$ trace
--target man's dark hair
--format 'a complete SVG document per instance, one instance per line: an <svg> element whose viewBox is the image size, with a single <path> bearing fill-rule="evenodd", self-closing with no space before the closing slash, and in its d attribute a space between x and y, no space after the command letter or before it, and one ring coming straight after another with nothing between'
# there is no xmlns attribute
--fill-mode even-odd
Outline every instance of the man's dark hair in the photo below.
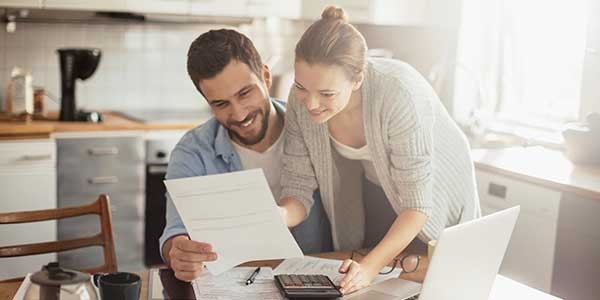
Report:
<svg viewBox="0 0 600 300"><path fill-rule="evenodd" d="M211 30L201 35L192 42L188 52L187 69L190 77L199 92L202 93L199 84L200 80L211 78L215 76L224 69L227 64L233 59L237 60L244 63L262 80L262 63L261 58L250 39L235 30L225 29L218 30Z"/></svg>

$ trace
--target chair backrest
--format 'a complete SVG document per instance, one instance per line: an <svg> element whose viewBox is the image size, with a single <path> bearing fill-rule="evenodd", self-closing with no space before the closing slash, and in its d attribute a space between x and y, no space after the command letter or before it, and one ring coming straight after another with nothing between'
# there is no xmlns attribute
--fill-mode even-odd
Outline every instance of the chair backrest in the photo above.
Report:
<svg viewBox="0 0 600 300"><path fill-rule="evenodd" d="M88 273L107 272L117 272L117 264L112 231L112 225L110 209L110 202L108 196L103 194L93 203L81 206L32 211L5 213L0 213L0 225L7 224L27 223L60 219L79 216L93 214L99 215L100 219L101 230L98 234L91 236L47 242L7 246L0 246L0 257L15 257L65 251L75 249L93 246L103 246L104 264L94 268L83 270Z"/></svg>

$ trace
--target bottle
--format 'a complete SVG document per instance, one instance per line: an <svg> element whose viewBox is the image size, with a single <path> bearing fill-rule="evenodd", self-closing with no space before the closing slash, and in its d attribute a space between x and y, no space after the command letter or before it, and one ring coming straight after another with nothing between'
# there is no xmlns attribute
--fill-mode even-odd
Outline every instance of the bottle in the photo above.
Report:
<svg viewBox="0 0 600 300"><path fill-rule="evenodd" d="M8 100L7 107L9 113L16 115L28 114L29 115L33 114L34 110L32 76L29 72L21 68L15 67L11 72L11 79L8 88Z"/></svg>

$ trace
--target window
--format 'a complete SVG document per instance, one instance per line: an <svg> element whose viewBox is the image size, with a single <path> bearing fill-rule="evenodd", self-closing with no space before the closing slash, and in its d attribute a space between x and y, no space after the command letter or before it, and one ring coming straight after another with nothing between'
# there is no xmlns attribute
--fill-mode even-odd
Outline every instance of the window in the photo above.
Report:
<svg viewBox="0 0 600 300"><path fill-rule="evenodd" d="M587 0L557 0L553 1L531 0L493 0L489 1L465 0L463 4L462 18L455 72L456 81L453 110L457 121L467 123L475 116L479 118L547 129L559 129L564 122L575 120L579 117L579 109L584 57L586 46Z"/></svg>

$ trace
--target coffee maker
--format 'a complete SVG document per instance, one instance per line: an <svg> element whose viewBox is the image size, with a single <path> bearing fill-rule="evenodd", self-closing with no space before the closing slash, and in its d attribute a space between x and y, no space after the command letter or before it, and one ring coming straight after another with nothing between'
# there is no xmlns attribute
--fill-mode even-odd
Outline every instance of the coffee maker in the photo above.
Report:
<svg viewBox="0 0 600 300"><path fill-rule="evenodd" d="M98 112L87 112L76 109L75 87L76 79L86 80L94 73L97 68L101 57L101 53L100 49L92 48L88 49L80 48L63 48L57 50L59 55L61 78L61 105L59 119L61 121L83 121L98 122L102 121L101 116Z"/></svg>

